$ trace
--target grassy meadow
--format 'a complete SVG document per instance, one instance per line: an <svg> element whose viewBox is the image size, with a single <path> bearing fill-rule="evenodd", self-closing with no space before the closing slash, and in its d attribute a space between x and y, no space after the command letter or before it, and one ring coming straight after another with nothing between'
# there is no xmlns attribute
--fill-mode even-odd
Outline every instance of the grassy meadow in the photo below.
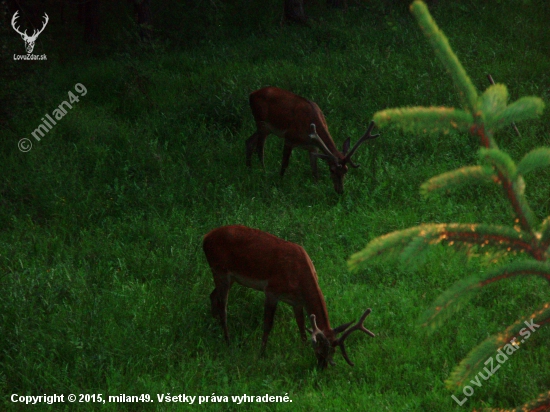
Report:
<svg viewBox="0 0 550 412"><path fill-rule="evenodd" d="M282 0L229 4L204 1L191 10L173 1L171 10L157 10L155 22L164 19L152 45L140 45L124 17L118 26L113 16L105 14L102 46L93 50L54 25L42 34L34 52L48 54L47 62L8 62L13 78L2 80L0 149L0 409L8 411L164 411L197 410L449 411L488 407L511 407L525 403L550 387L550 330L542 328L459 408L444 384L451 371L477 344L548 300L548 283L532 277L501 282L487 288L456 316L430 336L418 326L417 319L437 296L458 280L489 269L482 256L466 256L443 247L433 249L425 264L414 271L391 262L376 262L360 272L348 272L346 260L379 235L427 222L511 222L511 209L501 192L492 186L467 187L444 196L420 197L419 186L431 176L476 162L479 143L465 134L413 135L382 128L380 138L363 145L353 159L362 166L349 171L342 196L335 193L326 164L319 162L319 183L313 181L306 151L294 150L284 179L279 174L283 143L279 137L267 138L264 170L255 155L252 168L245 167L245 140L256 130L248 103L249 92L273 84L315 101L321 107L338 148L348 136L353 143L363 134L376 111L397 106L460 106L457 91L403 2L384 8L377 2L351 2L348 12L324 8L324 0L307 4L311 26L279 25ZM263 294L234 284L229 296L228 324L233 344L227 348L219 322L211 317L209 296L214 283L201 247L203 235L214 228L232 223L257 228L303 246L315 264L333 327L357 319L368 306L374 310L364 323L377 337L354 333L346 344L353 368L337 352L336 365L319 372L312 348L301 343L290 305L280 303L265 357L259 357L263 323ZM487 74L508 86L511 100L530 95L542 97L548 107L540 119L518 123L521 138L509 127L495 136L501 148L517 160L533 148L550 144L550 40L548 22L550 11L545 1L440 1L431 11L479 91L488 87ZM72 394L151 395L155 403L90 403L25 405L11 402L12 395ZM550 215L550 174L548 168L526 175L527 195L538 218ZM88 91L39 142L30 136L45 114L51 114L78 82ZM292 403L231 403L231 395L288 395ZM157 394L209 396L208 404L158 403ZM11 29L5 59L24 51L22 41ZM22 154L16 143L23 137L32 139L32 150ZM210 395L229 396L229 403L210 403Z"/></svg>

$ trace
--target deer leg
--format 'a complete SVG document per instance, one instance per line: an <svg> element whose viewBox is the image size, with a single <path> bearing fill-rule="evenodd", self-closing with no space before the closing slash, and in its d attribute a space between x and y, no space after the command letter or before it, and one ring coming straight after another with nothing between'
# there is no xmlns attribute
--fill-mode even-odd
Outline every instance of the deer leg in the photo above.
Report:
<svg viewBox="0 0 550 412"><path fill-rule="evenodd" d="M259 134L257 141L257 153L261 164L265 169L264 160L264 146L267 135L263 134Z"/></svg>
<svg viewBox="0 0 550 412"><path fill-rule="evenodd" d="M305 331L305 326L304 309L302 305L296 305L298 306L293 306L293 309L296 321L297 324L300 332L300 336L303 342L307 342L307 339Z"/></svg>
<svg viewBox="0 0 550 412"><path fill-rule="evenodd" d="M293 149L291 146L285 144L284 147L283 152L283 156L281 168L280 175L283 176L285 171L288 166L291 153Z"/></svg>
<svg viewBox="0 0 550 412"><path fill-rule="evenodd" d="M278 301L276 296L266 291L266 297L264 307L264 331L262 339L261 352L262 355L265 351L269 334L273 326L275 313L277 306Z"/></svg>
<svg viewBox="0 0 550 412"><path fill-rule="evenodd" d="M313 174L315 181L319 180L318 179L317 159L317 158L314 154L314 152L310 152L309 155L310 159L310 163Z"/></svg>
<svg viewBox="0 0 550 412"><path fill-rule="evenodd" d="M219 317L222 328L224 332L224 337L228 345L230 341L227 324L227 307L228 295L232 282L228 274L225 273L221 274L214 273L214 279L216 287L210 295L211 303L211 309L213 317Z"/></svg>
<svg viewBox="0 0 550 412"><path fill-rule="evenodd" d="M246 140L246 163L247 167L251 167L251 161L252 155L256 149L258 144L258 139L260 135L258 131L257 130L250 138Z"/></svg>

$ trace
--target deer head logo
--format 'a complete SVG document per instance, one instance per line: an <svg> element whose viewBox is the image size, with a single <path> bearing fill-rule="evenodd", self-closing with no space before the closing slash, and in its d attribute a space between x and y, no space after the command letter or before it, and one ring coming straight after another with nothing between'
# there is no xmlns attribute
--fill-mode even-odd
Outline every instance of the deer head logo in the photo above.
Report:
<svg viewBox="0 0 550 412"><path fill-rule="evenodd" d="M28 54L31 54L34 48L36 39L39 35L45 28L49 20L48 16L45 12L44 16L45 20L43 26L40 30L34 30L33 35L29 37L26 32L21 32L17 26L16 28L16 19L17 21L19 11L17 11L13 16L11 23L14 30L19 34L20 34L25 43L25 47Z"/></svg>

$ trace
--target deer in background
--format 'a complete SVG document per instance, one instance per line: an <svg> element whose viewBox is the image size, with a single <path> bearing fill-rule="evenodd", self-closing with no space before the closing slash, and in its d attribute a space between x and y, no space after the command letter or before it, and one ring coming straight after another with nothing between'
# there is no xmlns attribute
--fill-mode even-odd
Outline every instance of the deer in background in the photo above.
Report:
<svg viewBox="0 0 550 412"><path fill-rule="evenodd" d="M360 167L350 159L364 141L378 137L379 135L370 135L375 123L371 122L364 136L360 138L350 151L350 138L344 142L342 153L338 150L329 132L324 115L317 104L293 93L276 87L266 87L251 93L249 100L252 112L258 129L246 142L246 163L250 168L252 154L256 151L263 167L264 165L264 144L267 136L272 133L284 139L283 159L280 173L282 177L288 165L292 150L297 147L310 151L310 163L315 180L318 180L317 163L317 157L327 161L336 193L343 194L343 181L348 169L348 164L355 168Z"/></svg>
<svg viewBox="0 0 550 412"><path fill-rule="evenodd" d="M204 236L203 248L214 278L215 288L210 295L212 315L220 318L227 345L230 341L227 325L227 304L229 290L235 281L246 287L265 292L263 337L260 351L264 354L269 334L272 328L278 301L286 302L292 306L302 340L306 341L304 308L312 324L312 330L308 329L318 362L318 366L322 369L329 363L335 365L332 359L336 347L340 347L343 356L349 365L354 366L347 354L344 344L345 340L353 331L360 330L373 337L376 335L364 327L363 322L372 310L368 308L357 323L351 327L353 322L344 324L333 329L330 325L325 299L319 286L316 272L312 262L305 250L299 245L283 240L269 233L239 225L218 227Z"/></svg>

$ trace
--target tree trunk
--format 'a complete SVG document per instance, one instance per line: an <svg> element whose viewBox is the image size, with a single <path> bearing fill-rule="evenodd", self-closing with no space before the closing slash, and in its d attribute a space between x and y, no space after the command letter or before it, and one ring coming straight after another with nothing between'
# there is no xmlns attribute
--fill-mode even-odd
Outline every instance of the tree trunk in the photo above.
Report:
<svg viewBox="0 0 550 412"><path fill-rule="evenodd" d="M327 5L334 8L346 8L347 10L347 0L327 0Z"/></svg>
<svg viewBox="0 0 550 412"><path fill-rule="evenodd" d="M286 20L303 24L306 23L308 18L305 13L304 9L303 0L284 0L284 13L283 18Z"/></svg>
<svg viewBox="0 0 550 412"><path fill-rule="evenodd" d="M134 5L137 16L137 22L140 28L139 28L141 40L148 40L151 38L152 24L150 5L150 0L135 0Z"/></svg>
<svg viewBox="0 0 550 412"><path fill-rule="evenodd" d="M79 18L83 20L84 24L84 42L91 44L95 44L99 43L100 37L99 29L100 11L99 4L99 0L88 0L79 10Z"/></svg>

